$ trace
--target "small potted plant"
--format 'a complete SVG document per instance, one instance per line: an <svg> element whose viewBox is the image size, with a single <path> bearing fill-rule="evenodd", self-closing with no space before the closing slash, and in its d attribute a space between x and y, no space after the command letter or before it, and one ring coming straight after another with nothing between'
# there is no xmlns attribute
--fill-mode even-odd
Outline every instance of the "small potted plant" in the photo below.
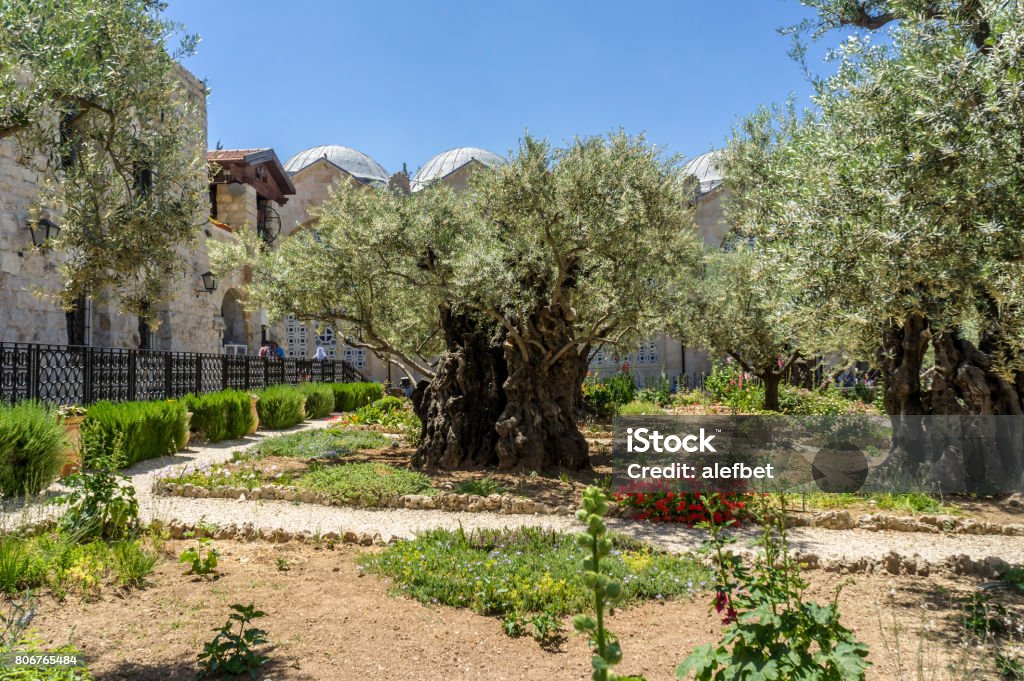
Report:
<svg viewBox="0 0 1024 681"><path fill-rule="evenodd" d="M60 477L65 478L80 471L82 466L82 457L80 443L80 427L85 419L87 411L85 407L77 405L61 405L56 412L58 417L64 427L67 446L64 453L64 463L60 471Z"/></svg>
<svg viewBox="0 0 1024 681"><path fill-rule="evenodd" d="M247 434L250 435L256 433L259 425L259 419L257 407L257 404L260 398L256 393L250 394L251 402L252 424Z"/></svg>

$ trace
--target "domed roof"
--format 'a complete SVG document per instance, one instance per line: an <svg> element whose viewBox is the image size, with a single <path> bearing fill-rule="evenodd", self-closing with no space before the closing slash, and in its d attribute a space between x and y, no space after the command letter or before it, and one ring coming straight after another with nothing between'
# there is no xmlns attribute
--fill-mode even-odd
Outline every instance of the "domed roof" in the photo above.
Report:
<svg viewBox="0 0 1024 681"><path fill-rule="evenodd" d="M411 184L412 191L417 191L424 188L434 181L446 177L472 161L476 161L488 167L496 167L505 164L505 159L485 149L474 147L461 147L446 151L435 156L425 163L417 172L413 178Z"/></svg>
<svg viewBox="0 0 1024 681"><path fill-rule="evenodd" d="M686 163L682 169L683 174L694 177L698 181L700 188L700 194L706 194L722 184L723 178L719 165L722 152L712 151L696 157Z"/></svg>
<svg viewBox="0 0 1024 681"><path fill-rule="evenodd" d="M337 145L326 145L309 148L296 154L285 163L284 169L293 175L319 160L324 159L352 175L361 181L368 183L387 183L390 177L387 171L377 162L363 153L348 147Z"/></svg>

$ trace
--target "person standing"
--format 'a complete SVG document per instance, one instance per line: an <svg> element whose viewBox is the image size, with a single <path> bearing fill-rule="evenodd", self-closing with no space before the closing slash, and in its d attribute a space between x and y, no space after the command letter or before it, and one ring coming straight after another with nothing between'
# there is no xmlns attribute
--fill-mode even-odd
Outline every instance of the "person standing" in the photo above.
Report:
<svg viewBox="0 0 1024 681"><path fill-rule="evenodd" d="M325 348L322 346L317 346L313 359L319 361L323 361L327 359L327 354Z"/></svg>

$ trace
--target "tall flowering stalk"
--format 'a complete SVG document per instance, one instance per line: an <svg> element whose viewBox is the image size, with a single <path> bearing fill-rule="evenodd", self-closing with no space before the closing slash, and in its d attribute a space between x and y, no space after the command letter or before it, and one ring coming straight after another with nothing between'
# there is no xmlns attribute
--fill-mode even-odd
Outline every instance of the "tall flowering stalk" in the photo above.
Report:
<svg viewBox="0 0 1024 681"><path fill-rule="evenodd" d="M577 511L576 517L587 526L586 531L577 535L577 543L590 554L583 561L585 585L594 592L594 617L582 613L573 618L574 629L589 636L592 653L592 680L597 681L646 681L640 676L620 676L611 669L622 660L622 650L616 637L604 627L605 609L622 597L622 584L601 573L601 559L610 555L612 546L607 534L607 527L603 519L608 510L607 495L602 489L590 486L583 493L582 508Z"/></svg>

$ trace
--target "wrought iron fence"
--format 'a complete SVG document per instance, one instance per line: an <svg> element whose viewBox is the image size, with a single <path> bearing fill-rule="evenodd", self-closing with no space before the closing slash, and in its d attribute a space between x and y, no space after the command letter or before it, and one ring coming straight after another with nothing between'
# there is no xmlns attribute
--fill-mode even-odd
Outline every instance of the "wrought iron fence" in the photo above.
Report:
<svg viewBox="0 0 1024 681"><path fill-rule="evenodd" d="M352 382L365 379L350 364L342 360L322 360L195 353L0 342L0 402L12 403L20 400L37 399L49 404L89 404L103 400L120 401L170 399L193 393L205 393L228 389L252 390L279 384L296 384L304 382Z"/></svg>

